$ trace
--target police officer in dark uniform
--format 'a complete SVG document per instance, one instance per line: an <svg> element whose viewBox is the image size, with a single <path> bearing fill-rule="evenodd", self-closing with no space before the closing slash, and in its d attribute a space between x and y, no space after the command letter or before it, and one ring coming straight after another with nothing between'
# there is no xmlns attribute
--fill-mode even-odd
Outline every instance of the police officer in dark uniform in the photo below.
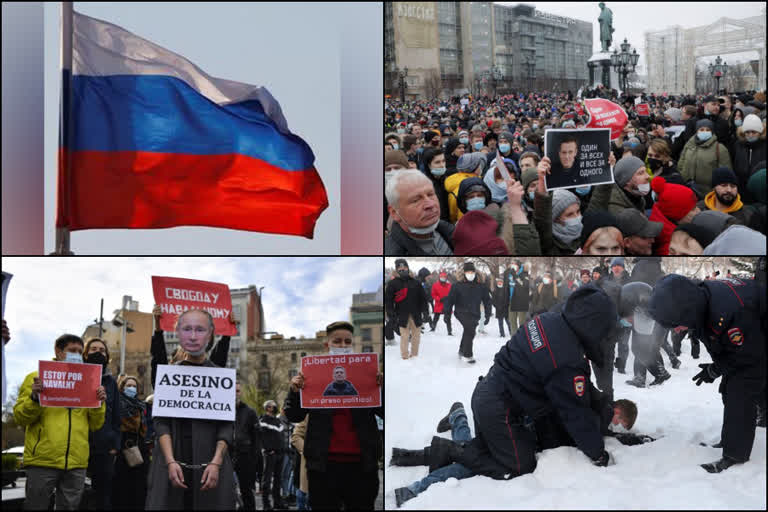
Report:
<svg viewBox="0 0 768 512"><path fill-rule="evenodd" d="M529 320L499 351L489 372L476 386L471 399L476 437L449 455L452 460L460 463L476 473L499 479L509 479L535 470L536 431L525 424L525 415L534 420L556 410L563 419L566 430L578 447L598 466L607 466L610 458L604 446L600 417L591 407L588 360L603 362L601 341L614 328L617 315L616 306L603 291L591 284L575 290L560 312L545 312Z"/></svg>
<svg viewBox="0 0 768 512"><path fill-rule="evenodd" d="M448 296L443 299L444 310L448 316L454 310L454 317L462 324L463 330L459 351L459 356L462 361L471 364L476 362L473 356L473 341L476 328L480 319L480 304L482 303L485 309L485 326L490 322L492 310L490 291L486 286L477 282L475 267L472 262L465 262L464 267L465 280L459 281L452 286Z"/></svg>
<svg viewBox="0 0 768 512"><path fill-rule="evenodd" d="M261 451L259 420L257 413L251 408L241 401L241 385L239 380L236 385L236 411L234 445L234 468L237 475L244 509L249 510L255 510L254 488L257 476L262 473L257 466L260 462L260 455L256 454Z"/></svg>
<svg viewBox="0 0 768 512"><path fill-rule="evenodd" d="M766 352L765 348L766 322L765 286L755 281L730 278L704 281L697 283L683 276L672 274L660 280L655 287L648 303L648 312L662 327L693 330L711 355L713 362L699 365L702 371L692 378L699 385L703 382L711 383L722 375L720 387L724 404L724 413L721 437L723 455L720 460L701 466L711 473L718 473L735 464L743 463L749 460L754 440L757 402L766 382Z"/></svg>

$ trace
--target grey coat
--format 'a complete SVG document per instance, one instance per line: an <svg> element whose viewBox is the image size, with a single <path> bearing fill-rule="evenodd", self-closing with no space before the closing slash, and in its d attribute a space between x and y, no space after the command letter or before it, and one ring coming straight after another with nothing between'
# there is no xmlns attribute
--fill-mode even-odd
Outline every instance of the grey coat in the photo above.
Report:
<svg viewBox="0 0 768 512"><path fill-rule="evenodd" d="M157 438L170 433L174 457L179 461L188 464L201 464L210 462L214 457L217 440L224 440L228 444L219 472L219 480L216 488L206 491L200 491L203 469L192 470L193 478L188 477L189 471L185 471L185 483L193 493L193 510L234 510L235 506L233 467L229 452L232 446L234 429L234 422L181 418L153 417ZM166 461L157 440L148 478L146 510L184 509L184 489L173 487L169 482ZM183 453L181 434L182 422L191 425L192 433L192 453ZM217 367L207 359L200 366ZM194 365L186 360L178 364Z"/></svg>

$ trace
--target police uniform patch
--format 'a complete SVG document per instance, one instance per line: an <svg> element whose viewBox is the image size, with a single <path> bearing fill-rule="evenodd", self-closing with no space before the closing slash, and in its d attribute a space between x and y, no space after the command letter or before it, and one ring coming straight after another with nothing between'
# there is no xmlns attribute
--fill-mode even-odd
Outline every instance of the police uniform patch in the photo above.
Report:
<svg viewBox="0 0 768 512"><path fill-rule="evenodd" d="M541 335L538 329L534 320L530 320L527 324L526 334L528 338L530 348L533 353L539 350L544 347Z"/></svg>
<svg viewBox="0 0 768 512"><path fill-rule="evenodd" d="M730 341L735 345L740 346L743 344L743 334L740 328L732 328L727 331L728 336Z"/></svg>
<svg viewBox="0 0 768 512"><path fill-rule="evenodd" d="M584 395L585 389L585 376L579 375L580 376L575 376L573 380L575 393L580 397Z"/></svg>

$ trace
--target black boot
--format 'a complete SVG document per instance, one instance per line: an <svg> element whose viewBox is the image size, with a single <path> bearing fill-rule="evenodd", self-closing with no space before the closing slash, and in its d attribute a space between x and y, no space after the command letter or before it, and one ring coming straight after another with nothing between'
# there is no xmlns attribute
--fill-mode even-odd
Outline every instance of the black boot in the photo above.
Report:
<svg viewBox="0 0 768 512"><path fill-rule="evenodd" d="M430 473L440 468L448 465L458 460L463 452L463 445L437 436L433 436L431 446L424 450L429 464L429 471Z"/></svg>
<svg viewBox="0 0 768 512"><path fill-rule="evenodd" d="M617 357L615 361L614 365L618 372L622 374L626 374L625 368L626 362L626 361L621 358Z"/></svg>
<svg viewBox="0 0 768 512"><path fill-rule="evenodd" d="M736 464L742 463L725 455L719 460L714 462L701 465L704 469L710 473L719 473L723 471Z"/></svg>
<svg viewBox="0 0 768 512"><path fill-rule="evenodd" d="M678 369L681 365L681 364L680 360L676 357L670 361L673 368L674 369Z"/></svg>
<svg viewBox="0 0 768 512"><path fill-rule="evenodd" d="M665 370L664 371L663 373L662 373L653 380L649 385L650 386L660 385L671 377L671 374Z"/></svg>
<svg viewBox="0 0 768 512"><path fill-rule="evenodd" d="M390 461L390 465L399 466L414 466L427 465L427 462L424 449L420 450L409 450L397 448L392 448L392 457Z"/></svg>
<svg viewBox="0 0 768 512"><path fill-rule="evenodd" d="M627 384L640 388L645 388L645 380L637 376L632 379L625 382Z"/></svg>
<svg viewBox="0 0 768 512"><path fill-rule="evenodd" d="M449 417L452 412L460 408L465 408L461 402L455 402L451 407L450 412L444 417L440 420L438 424L436 429L438 433L442 433L450 430L451 426L449 422Z"/></svg>
<svg viewBox="0 0 768 512"><path fill-rule="evenodd" d="M273 510L269 497L264 495L262 496L263 504L263 510Z"/></svg>
<svg viewBox="0 0 768 512"><path fill-rule="evenodd" d="M400 488L396 488L395 491L396 505L399 509L403 503L417 496L411 490L406 487L402 487Z"/></svg>

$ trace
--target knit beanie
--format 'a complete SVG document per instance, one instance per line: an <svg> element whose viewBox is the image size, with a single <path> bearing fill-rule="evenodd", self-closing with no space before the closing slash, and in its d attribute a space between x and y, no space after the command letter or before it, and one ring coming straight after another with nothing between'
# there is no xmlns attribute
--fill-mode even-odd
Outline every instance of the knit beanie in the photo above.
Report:
<svg viewBox="0 0 768 512"><path fill-rule="evenodd" d="M625 268L624 258L620 256L618 256L613 258L611 262L610 267L617 266L617 265L623 267L621 268Z"/></svg>
<svg viewBox="0 0 768 512"><path fill-rule="evenodd" d="M502 131L499 135L499 139L504 138L505 138L510 145L511 145L514 140L514 138L513 134L507 131Z"/></svg>
<svg viewBox="0 0 768 512"><path fill-rule="evenodd" d="M465 262L463 266L463 268L464 272L473 271L475 271L475 267L473 263L471 262Z"/></svg>
<svg viewBox="0 0 768 512"><path fill-rule="evenodd" d="M764 163L763 167L749 178L747 185L747 189L756 202L766 204L766 171Z"/></svg>
<svg viewBox="0 0 768 512"><path fill-rule="evenodd" d="M487 162L485 153L479 152L475 152L473 153L465 153L458 159L456 167L457 171L461 172L470 173L474 172L482 162L484 170L486 161Z"/></svg>
<svg viewBox="0 0 768 512"><path fill-rule="evenodd" d="M668 108L663 114L668 115L673 122L678 122L681 120L682 110L678 108Z"/></svg>
<svg viewBox="0 0 768 512"><path fill-rule="evenodd" d="M697 198L694 192L686 186L669 183L662 177L658 176L652 179L651 186L652 190L656 192L657 196L657 200L654 206L666 217L675 222L686 216L696 205Z"/></svg>
<svg viewBox="0 0 768 512"><path fill-rule="evenodd" d="M682 224L676 227L674 231L681 231L686 233L696 240L701 245L702 249L708 246L717 236L720 232L715 232L708 227L701 225L690 223Z"/></svg>
<svg viewBox="0 0 768 512"><path fill-rule="evenodd" d="M582 221L583 228L580 237L580 247L583 247L586 242L595 230L604 227L614 227L619 228L617 220L614 215L607 211L607 210L592 210L584 215Z"/></svg>
<svg viewBox="0 0 768 512"><path fill-rule="evenodd" d="M408 167L408 160L406 154L401 150L393 150L385 152L385 168L390 165L399 164L402 168L407 169Z"/></svg>
<svg viewBox="0 0 768 512"><path fill-rule="evenodd" d="M622 189L629 182L636 171L640 168L645 166L644 162L636 156L625 156L619 160L614 167L614 179L616 184Z"/></svg>
<svg viewBox="0 0 768 512"><path fill-rule="evenodd" d="M757 115L753 114L748 114L744 119L742 126L742 131L755 131L762 134L763 129L763 125L760 119Z"/></svg>
<svg viewBox="0 0 768 512"><path fill-rule="evenodd" d="M552 203L552 222L556 221L566 208L567 208L572 204L580 204L578 197L574 194L564 189L556 189L553 194Z"/></svg>
<svg viewBox="0 0 768 512"><path fill-rule="evenodd" d="M696 128L697 132L700 128L704 127L708 127L711 132L714 128L713 122L708 119L700 119L700 120L696 122Z"/></svg>
<svg viewBox="0 0 768 512"><path fill-rule="evenodd" d="M716 185L724 184L733 184L737 185L738 183L735 173L730 169L726 167L718 167L713 171L712 176L712 181L711 185L713 189Z"/></svg>
<svg viewBox="0 0 768 512"><path fill-rule="evenodd" d="M538 174L536 168L530 167L524 169L522 173L521 180L524 190L528 190L527 189L531 182L538 179Z"/></svg>

